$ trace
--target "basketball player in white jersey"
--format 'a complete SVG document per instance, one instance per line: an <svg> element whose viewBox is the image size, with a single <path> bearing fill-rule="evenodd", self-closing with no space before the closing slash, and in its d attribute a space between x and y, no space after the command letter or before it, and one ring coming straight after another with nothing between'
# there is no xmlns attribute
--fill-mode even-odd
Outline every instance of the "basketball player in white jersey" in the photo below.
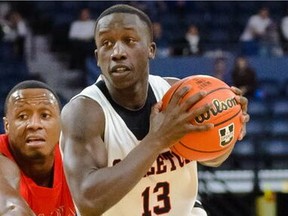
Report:
<svg viewBox="0 0 288 216"><path fill-rule="evenodd" d="M161 112L161 98L176 79L164 79L158 76L149 75L149 60L155 57L156 47L152 37L151 22L147 15L135 8L125 5L115 5L104 11L96 21L95 34L95 41L97 48L95 52L98 65L103 73L96 83L83 90L80 94L75 96L64 108L62 112L62 128L61 145L65 170L74 201L78 209L78 215L85 216L89 215L94 216L102 215L107 216L153 216L157 215L182 216L201 215L193 212L193 207L195 203L198 190L197 165L196 161L188 161L171 152L168 148L185 134L195 131L205 131L211 129L213 125L194 126L190 122L194 117L206 112L210 107L210 103L198 109L190 109L195 103L205 96L205 92L200 92L182 104L178 103L188 90L185 86L176 92L166 110ZM247 112L247 99L241 96L241 90L232 88L237 95L236 99L242 106L243 114L242 119L244 126L239 140L246 134L245 123L249 121L249 116ZM218 166L226 160L233 148L227 154L212 161L207 161L205 165Z"/></svg>

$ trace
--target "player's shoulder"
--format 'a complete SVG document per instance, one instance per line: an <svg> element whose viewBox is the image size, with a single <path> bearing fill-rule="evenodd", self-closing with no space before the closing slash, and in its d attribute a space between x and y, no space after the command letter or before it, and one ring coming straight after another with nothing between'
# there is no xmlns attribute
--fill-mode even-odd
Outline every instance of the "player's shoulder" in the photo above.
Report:
<svg viewBox="0 0 288 216"><path fill-rule="evenodd" d="M14 186L15 184L15 189L17 184L17 183L19 179L18 179L20 176L20 170L16 163L16 162L11 159L10 159L4 155L0 153L0 173L4 174L0 176L4 177L7 181L8 180L10 184Z"/></svg>
<svg viewBox="0 0 288 216"><path fill-rule="evenodd" d="M6 169L8 166L11 171L10 167L11 169L12 167L18 170L18 166L17 166L16 162L4 155L5 154L0 153L0 168L3 164Z"/></svg>
<svg viewBox="0 0 288 216"><path fill-rule="evenodd" d="M89 97L84 95L77 95L77 96L71 99L64 107L64 109L78 110L79 109L88 109L90 107L96 108L95 107L99 106L99 105L96 101Z"/></svg>
<svg viewBox="0 0 288 216"><path fill-rule="evenodd" d="M84 140L92 137L99 136L103 133L105 126L105 118L104 113L100 105L95 101L88 97L80 95L74 98L67 103L63 108L61 113L62 133L65 135L62 137L68 136L81 137L85 137ZM97 127L94 126L97 125Z"/></svg>
<svg viewBox="0 0 288 216"><path fill-rule="evenodd" d="M162 77L171 85L175 84L176 82L180 80L179 78L175 77Z"/></svg>
<svg viewBox="0 0 288 216"><path fill-rule="evenodd" d="M96 117L98 113L102 113L102 109L100 105L94 100L88 97L81 95L78 96L70 100L63 108L61 112L62 119L72 119L75 121L82 119L87 119L92 120Z"/></svg>

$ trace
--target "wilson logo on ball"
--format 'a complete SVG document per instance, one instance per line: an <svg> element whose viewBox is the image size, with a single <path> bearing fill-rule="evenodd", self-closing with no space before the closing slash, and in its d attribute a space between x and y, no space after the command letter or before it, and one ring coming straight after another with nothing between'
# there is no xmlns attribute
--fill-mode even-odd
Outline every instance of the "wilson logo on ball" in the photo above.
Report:
<svg viewBox="0 0 288 216"><path fill-rule="evenodd" d="M205 113L200 115L195 118L195 121L200 124L207 120L209 120L211 117L211 113L213 116L217 116L219 113L223 113L222 112L232 108L235 106L237 106L237 102L235 98L229 98L224 101L219 101L221 100L215 99L212 102L212 104L215 106Z"/></svg>

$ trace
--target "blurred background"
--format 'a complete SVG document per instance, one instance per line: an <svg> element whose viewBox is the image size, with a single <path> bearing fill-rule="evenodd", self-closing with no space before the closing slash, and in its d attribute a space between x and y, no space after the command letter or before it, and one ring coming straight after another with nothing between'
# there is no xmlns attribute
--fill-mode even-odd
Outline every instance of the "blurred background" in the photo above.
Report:
<svg viewBox="0 0 288 216"><path fill-rule="evenodd" d="M150 70L151 74L181 78L195 74L205 74L217 77L232 85L241 88L249 99L249 112L251 119L247 126L247 135L242 141L238 142L230 158L219 168L207 168L199 165L199 196L208 212L209 216L283 216L288 214L288 76L288 2L284 1L189 1L181 0L177 1L0 1L0 115L3 116L4 101L7 93L17 82L28 79L37 79L46 82L56 90L60 97L63 105L73 96L86 86L95 82L100 70L96 65L94 54L95 45L93 39L94 24L101 11L116 3L128 3L146 12L150 17L153 23L154 36L158 49L156 58L151 61ZM0 132L4 132L1 120Z"/></svg>

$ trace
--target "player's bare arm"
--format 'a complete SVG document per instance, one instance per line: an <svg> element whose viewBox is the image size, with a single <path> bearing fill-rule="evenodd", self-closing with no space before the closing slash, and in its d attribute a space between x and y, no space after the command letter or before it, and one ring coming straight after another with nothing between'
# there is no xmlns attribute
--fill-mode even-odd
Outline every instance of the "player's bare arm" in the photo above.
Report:
<svg viewBox="0 0 288 216"><path fill-rule="evenodd" d="M9 159L4 156L0 154L0 189L1 187L0 194L0 215L6 216L33 216L35 215L31 210L25 201L20 195L18 191L19 189L19 183L20 175L19 170L16 164Z"/></svg>

